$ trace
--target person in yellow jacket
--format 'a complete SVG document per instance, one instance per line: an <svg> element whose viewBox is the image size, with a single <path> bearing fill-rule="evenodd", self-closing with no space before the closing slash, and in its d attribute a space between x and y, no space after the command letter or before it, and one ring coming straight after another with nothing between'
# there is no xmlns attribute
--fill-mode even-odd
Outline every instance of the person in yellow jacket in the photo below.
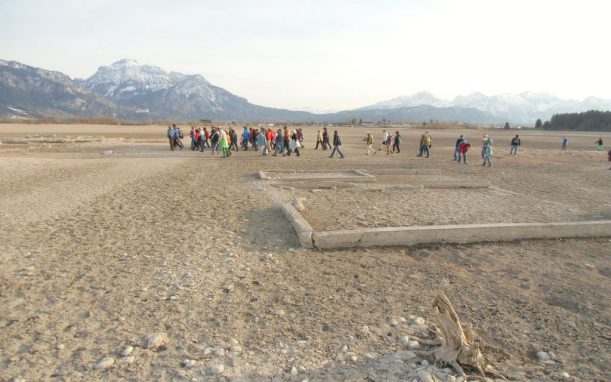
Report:
<svg viewBox="0 0 611 382"><path fill-rule="evenodd" d="M432 142L432 137L426 132L421 136L420 143L420 147L418 157L423 157L426 153L426 158L428 158L430 154L430 150Z"/></svg>
<svg viewBox="0 0 611 382"><path fill-rule="evenodd" d="M230 141L229 135L224 129L220 129L220 139L219 146L221 149L223 153L223 159L232 155L231 151L229 149L229 139Z"/></svg>
<svg viewBox="0 0 611 382"><path fill-rule="evenodd" d="M374 143L374 139L372 134L368 132L366 138L363 140L365 140L368 147L367 151L367 155L369 155L373 153L374 155L376 154L376 150L373 147Z"/></svg>

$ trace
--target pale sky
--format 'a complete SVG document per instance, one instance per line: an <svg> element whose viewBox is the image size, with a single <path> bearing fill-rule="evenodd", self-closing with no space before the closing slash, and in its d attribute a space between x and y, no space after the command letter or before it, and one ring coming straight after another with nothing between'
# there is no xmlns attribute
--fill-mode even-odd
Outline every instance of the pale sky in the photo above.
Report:
<svg viewBox="0 0 611 382"><path fill-rule="evenodd" d="M611 14L611 1L517 0L377 0L300 1L114 0L0 0L0 59L12 60L82 78L89 77L100 67L126 57L177 72L203 75L208 81L250 101L265 106L319 111L351 109L424 90L447 99L477 91L487 94L514 93L525 91L548 92L564 98L582 98L593 96L611 99L611 28L608 19Z"/></svg>

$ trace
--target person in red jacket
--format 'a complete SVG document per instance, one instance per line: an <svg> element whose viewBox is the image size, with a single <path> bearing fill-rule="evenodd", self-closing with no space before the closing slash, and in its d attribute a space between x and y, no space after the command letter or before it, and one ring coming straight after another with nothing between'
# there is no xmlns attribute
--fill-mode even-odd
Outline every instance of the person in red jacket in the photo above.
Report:
<svg viewBox="0 0 611 382"><path fill-rule="evenodd" d="M461 156L463 160L463 164L467 165L468 164L467 159L467 153L471 146L467 139L465 138L458 148L458 163L460 164L461 160Z"/></svg>

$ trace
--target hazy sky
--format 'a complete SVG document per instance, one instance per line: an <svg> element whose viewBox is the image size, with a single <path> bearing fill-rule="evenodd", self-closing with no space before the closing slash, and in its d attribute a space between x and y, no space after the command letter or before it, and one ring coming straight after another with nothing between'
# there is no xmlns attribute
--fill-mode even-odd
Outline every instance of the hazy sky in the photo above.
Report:
<svg viewBox="0 0 611 382"><path fill-rule="evenodd" d="M262 105L295 109L336 110L359 107L426 89L443 99L478 91L488 94L529 91L549 92L565 98L583 98L591 95L611 99L611 27L608 21L611 10L611 1L517 0L396 0L295 1L95 0L0 0L0 58L64 72L72 77L89 77L101 66L126 58L180 72L201 74L214 84Z"/></svg>

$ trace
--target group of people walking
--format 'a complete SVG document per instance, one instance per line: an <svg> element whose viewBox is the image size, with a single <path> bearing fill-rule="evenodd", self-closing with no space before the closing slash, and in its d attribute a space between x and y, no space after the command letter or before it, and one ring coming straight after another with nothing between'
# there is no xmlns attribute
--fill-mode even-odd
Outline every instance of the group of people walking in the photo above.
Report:
<svg viewBox="0 0 611 382"><path fill-rule="evenodd" d="M462 135L456 140L454 151L454 156L453 160L460 164L460 163L468 165L467 154L471 147L471 143ZM482 166L492 166L493 148L493 139L486 134L483 137L482 144L481 157L483 161Z"/></svg>
<svg viewBox="0 0 611 382"><path fill-rule="evenodd" d="M231 157L233 151L245 151L252 150L257 152L261 155L284 156L290 156L293 152L296 156L300 156L304 138L301 129L289 130L285 125L283 129L275 130L271 128L249 128L245 126L239 136L236 130L232 126L227 130L220 127L200 127L192 126L189 135L191 141L190 150L203 152L208 147L212 154L221 154L223 158ZM174 124L168 127L167 135L172 152L177 147L182 150L185 146L182 142L184 135L179 127Z"/></svg>
<svg viewBox="0 0 611 382"><path fill-rule="evenodd" d="M253 150L263 156L267 155L276 156L301 156L304 138L302 129L298 128L290 131L287 126L276 130L270 127L257 128L244 126L240 134L232 126L227 130L220 127L200 127L192 126L189 134L191 150L203 152L207 148L214 154L221 154L223 158L231 157L233 151L244 151ZM367 147L366 155L375 155L377 151L385 151L387 155L400 152L402 138L398 130L393 135L383 129L382 146L378 149L374 148L375 141L373 136L369 131L364 139ZM341 158L345 157L342 147L341 137L336 129L331 139L327 127L318 130L315 149L331 150L330 158L334 158L338 153ZM453 160L460 164L468 164L467 154L471 148L471 143L461 134L455 142ZM174 124L167 128L167 136L171 150L184 149L184 145L182 141L185 137L181 129ZM493 152L493 140L486 133L483 137L481 150L482 166L492 166ZM417 157L430 158L432 146L432 138L428 131L421 135ZM516 156L521 146L521 140L519 134L512 138L510 145L510 156ZM561 149L566 151L568 144L568 139L565 135L561 142ZM595 142L599 150L604 150L603 140L600 138Z"/></svg>
<svg viewBox="0 0 611 382"><path fill-rule="evenodd" d="M387 155L393 154L394 152L400 153L400 149L401 139L400 132L396 131L394 136L383 129L382 146L378 151L385 151ZM376 154L376 150L373 146L375 141L373 136L369 131L364 139L367 146L367 155L372 155Z"/></svg>

